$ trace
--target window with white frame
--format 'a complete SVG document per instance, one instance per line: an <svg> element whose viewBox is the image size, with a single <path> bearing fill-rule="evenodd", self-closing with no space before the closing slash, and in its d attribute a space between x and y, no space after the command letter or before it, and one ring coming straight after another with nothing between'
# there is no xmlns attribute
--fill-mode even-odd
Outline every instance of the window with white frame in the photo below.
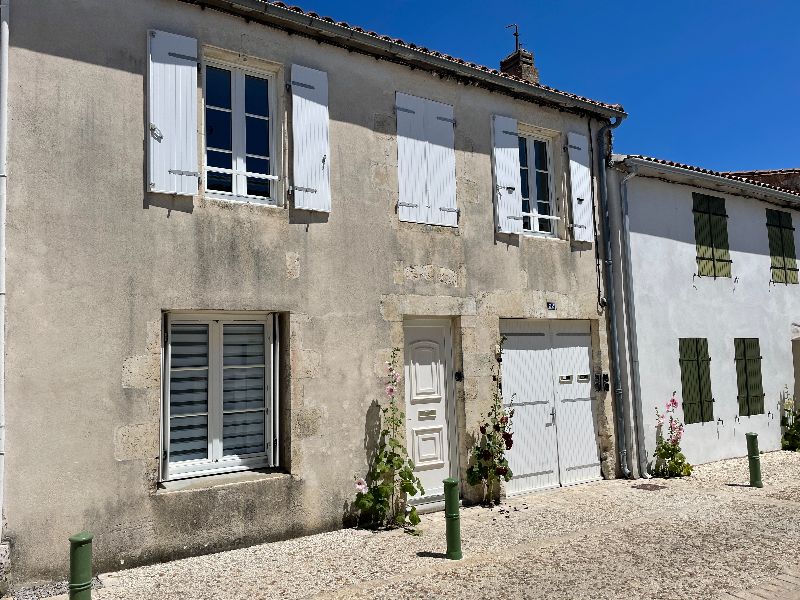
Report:
<svg viewBox="0 0 800 600"><path fill-rule="evenodd" d="M556 235L555 222L559 219L554 214L554 205L552 197L552 172L550 160L550 140L535 137L519 135L519 153L521 188L522 216L522 231L547 235Z"/></svg>
<svg viewBox="0 0 800 600"><path fill-rule="evenodd" d="M277 181L274 146L274 125L271 118L275 113L274 89L276 84L271 76L239 67L208 61L204 65L205 143L205 188L207 192L224 197L238 197L256 202L275 203L277 196L275 186Z"/></svg>
<svg viewBox="0 0 800 600"><path fill-rule="evenodd" d="M166 330L162 479L176 479L193 476L278 465L277 440L276 358L277 318L272 314L248 315L235 314L171 313L167 315Z"/></svg>

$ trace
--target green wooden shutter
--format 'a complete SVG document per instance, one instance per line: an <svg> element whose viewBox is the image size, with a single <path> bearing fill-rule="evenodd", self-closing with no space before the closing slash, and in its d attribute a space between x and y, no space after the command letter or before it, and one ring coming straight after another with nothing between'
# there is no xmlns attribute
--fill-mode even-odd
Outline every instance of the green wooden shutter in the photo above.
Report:
<svg viewBox="0 0 800 600"><path fill-rule="evenodd" d="M745 340L741 338L734 339L735 358L735 362L737 378L737 387L738 391L737 396L740 416L749 416L748 393L746 366Z"/></svg>
<svg viewBox="0 0 800 600"><path fill-rule="evenodd" d="M798 284L798 272L794 236L794 229L792 223L792 215L788 212L771 209L766 209L767 225L771 263L772 281L776 283Z"/></svg>
<svg viewBox="0 0 800 600"><path fill-rule="evenodd" d="M731 277L731 262L729 250L729 241L727 227L727 214L725 208L725 202L724 198L708 197L709 215L714 251L715 277Z"/></svg>
<svg viewBox="0 0 800 600"><path fill-rule="evenodd" d="M708 213L708 203L707 196L699 194L693 194L693 207L697 255L698 273L701 276L714 276L714 256L713 241L711 231L710 216Z"/></svg>
<svg viewBox="0 0 800 600"><path fill-rule="evenodd" d="M786 283L794 284L798 284L798 268L796 254L794 228L792 222L792 215L788 212L781 212L781 221L783 244L783 251L786 273Z"/></svg>
<svg viewBox="0 0 800 600"><path fill-rule="evenodd" d="M701 399L699 383L699 374L696 347L696 340L692 338L680 338L679 343L679 356L681 371L682 393L684 420L686 424L701 422Z"/></svg>
<svg viewBox="0 0 800 600"><path fill-rule="evenodd" d="M762 383L761 362L760 344L757 338L745 339L747 386L749 413L751 415L764 413L764 395Z"/></svg>
<svg viewBox="0 0 800 600"><path fill-rule="evenodd" d="M708 350L708 341L704 337L697 340L698 377L699 383L701 421L705 422L713 420L713 397L711 389L710 372L710 358Z"/></svg>

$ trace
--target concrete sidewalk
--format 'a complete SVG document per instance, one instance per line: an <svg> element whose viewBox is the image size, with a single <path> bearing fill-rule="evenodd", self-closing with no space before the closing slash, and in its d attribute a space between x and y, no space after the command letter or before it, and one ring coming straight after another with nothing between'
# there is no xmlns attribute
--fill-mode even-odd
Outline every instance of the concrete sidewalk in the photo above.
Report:
<svg viewBox="0 0 800 600"><path fill-rule="evenodd" d="M398 531L375 533L351 529L102 575L104 587L94 592L95 600L189 599L322 598L429 598L561 598L624 599L699 598L800 598L800 453L778 452L762 455L763 490L748 488L746 458L699 466L692 477L680 480L605 481L510 499L503 507L492 509L473 507L462 510L463 561L444 560L444 514L423 515L422 536L416 537Z"/></svg>

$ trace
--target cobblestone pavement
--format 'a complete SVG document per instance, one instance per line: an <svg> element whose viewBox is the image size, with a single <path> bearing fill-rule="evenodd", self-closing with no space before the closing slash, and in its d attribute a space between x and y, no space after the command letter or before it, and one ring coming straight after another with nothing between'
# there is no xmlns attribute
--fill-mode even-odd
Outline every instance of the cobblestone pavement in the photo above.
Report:
<svg viewBox="0 0 800 600"><path fill-rule="evenodd" d="M211 598L238 600L261 598L390 599L499 598L598 599L800 599L800 453L776 452L762 455L763 489L748 488L747 459L737 459L699 466L692 477L679 480L605 481L509 499L501 508L470 507L462 510L463 561L444 560L444 514L424 515L419 538L398 531L375 533L351 529L102 575L104 587L93 594L96 600L184 599Z"/></svg>

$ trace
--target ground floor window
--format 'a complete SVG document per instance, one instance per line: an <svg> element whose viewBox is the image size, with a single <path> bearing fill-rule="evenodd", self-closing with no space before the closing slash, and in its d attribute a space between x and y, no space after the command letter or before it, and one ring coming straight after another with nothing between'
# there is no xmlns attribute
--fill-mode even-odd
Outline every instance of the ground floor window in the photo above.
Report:
<svg viewBox="0 0 800 600"><path fill-rule="evenodd" d="M171 313L166 316L165 328L166 338L165 353L163 447L163 479L169 479L271 466L277 466L276 440L277 436L277 401L275 393L277 322L274 314L241 314Z"/></svg>
<svg viewBox="0 0 800 600"><path fill-rule="evenodd" d="M762 382L761 357L759 338L736 338L734 342L738 392L739 416L749 416L764 413L764 395Z"/></svg>

